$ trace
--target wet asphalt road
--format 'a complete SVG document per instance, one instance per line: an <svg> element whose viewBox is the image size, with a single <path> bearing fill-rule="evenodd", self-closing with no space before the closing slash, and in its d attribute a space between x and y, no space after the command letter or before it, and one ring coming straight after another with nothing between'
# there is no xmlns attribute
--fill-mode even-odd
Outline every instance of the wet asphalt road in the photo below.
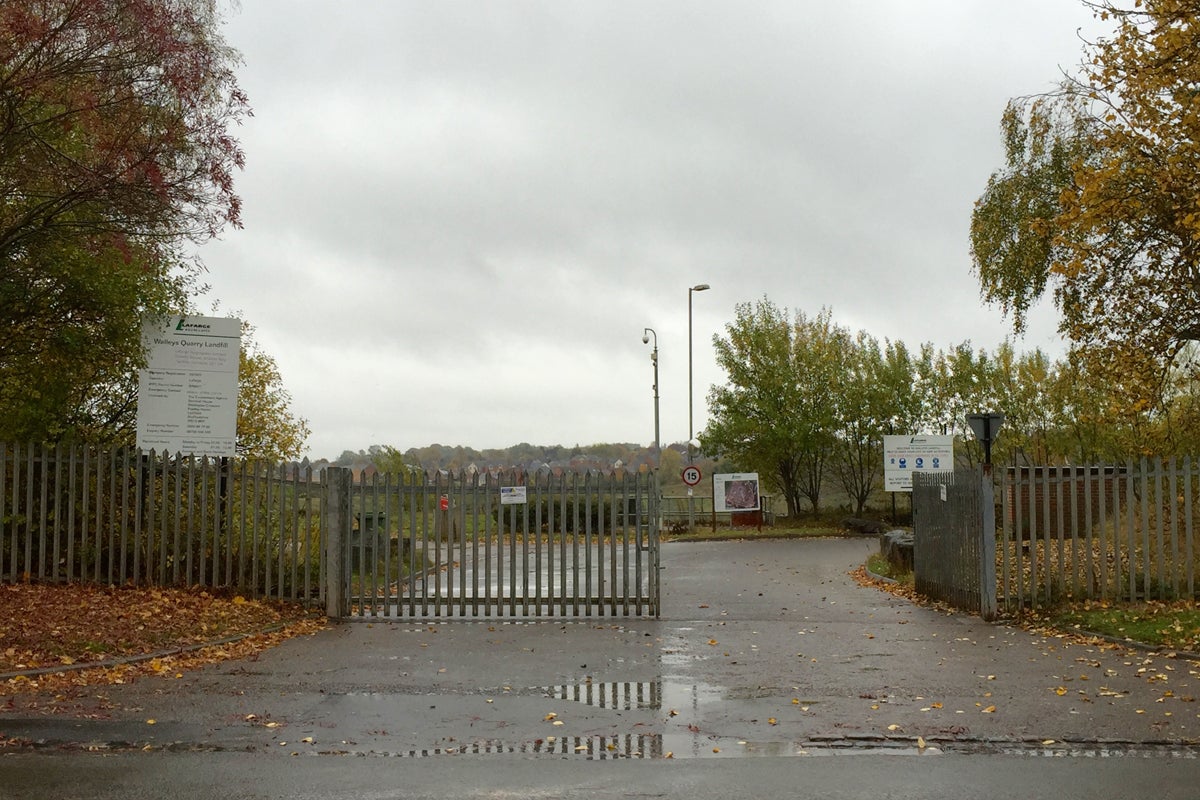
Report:
<svg viewBox="0 0 1200 800"><path fill-rule="evenodd" d="M871 538L668 545L664 546L664 614L660 620L600 617L580 620L347 623L281 646L252 662L225 663L175 680L149 680L107 690L78 707L79 720L13 712L0 718L0 733L42 741L35 751L0 757L0 797L70 796L30 793L52 788L38 774L92 776L91 796L158 796L172 777L200 789L240 775L278 780L238 785L231 797L306 796L640 796L744 796L746 787L786 789L796 796L938 796L937 785L955 797L1037 796L972 792L951 777L957 772L1004 775L1013 790L1040 776L1063 777L1074 790L1109 772L1166 796L1195 797L1200 737L1200 666L1186 660L1077 643L919 606L855 582L847 575L876 547ZM840 794L834 777L852 763L856 773L879 776L872 794ZM121 782L99 781L89 749L124 767ZM558 794L532 794L534 776L554 773ZM821 793L801 794L788 775L806 770ZM1110 775L1088 797L1122 786ZM690 788L682 776L709 775L709 783ZM411 778L400 787L384 776L394 771ZM322 776L347 775L326 786ZM375 773L380 785L361 786ZM652 778L640 771L659 764Z"/></svg>

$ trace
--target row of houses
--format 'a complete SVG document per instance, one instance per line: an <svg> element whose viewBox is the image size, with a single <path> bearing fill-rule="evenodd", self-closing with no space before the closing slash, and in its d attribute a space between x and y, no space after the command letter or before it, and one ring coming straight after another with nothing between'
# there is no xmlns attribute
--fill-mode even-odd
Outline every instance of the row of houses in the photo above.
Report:
<svg viewBox="0 0 1200 800"><path fill-rule="evenodd" d="M605 474L625 472L647 472L653 469L654 461L653 455L635 458L629 464L620 459L612 461L590 456L577 456L567 460L545 461L533 460L517 465L482 465L472 462L461 470L442 469L433 471L426 470L427 474L474 476L475 480L482 485L491 478L493 482L503 477L510 480L514 476L543 474L558 478L572 474ZM310 468L314 478L319 478L324 471L335 465L326 459L314 461L286 462L279 467L284 478L291 478L295 475L305 475ZM377 474L381 480L385 472L369 461L348 465L355 481L371 481ZM413 470L421 471L419 466L412 466Z"/></svg>

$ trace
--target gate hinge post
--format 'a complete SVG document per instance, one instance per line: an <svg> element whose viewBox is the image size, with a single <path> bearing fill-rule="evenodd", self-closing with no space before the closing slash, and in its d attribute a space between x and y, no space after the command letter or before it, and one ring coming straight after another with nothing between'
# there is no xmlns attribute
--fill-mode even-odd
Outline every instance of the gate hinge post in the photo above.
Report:
<svg viewBox="0 0 1200 800"><path fill-rule="evenodd" d="M982 516L980 558L979 562L980 574L980 612L983 619L991 622L997 618L996 553L996 525L994 483L991 463L984 463L980 474L981 484L981 506Z"/></svg>

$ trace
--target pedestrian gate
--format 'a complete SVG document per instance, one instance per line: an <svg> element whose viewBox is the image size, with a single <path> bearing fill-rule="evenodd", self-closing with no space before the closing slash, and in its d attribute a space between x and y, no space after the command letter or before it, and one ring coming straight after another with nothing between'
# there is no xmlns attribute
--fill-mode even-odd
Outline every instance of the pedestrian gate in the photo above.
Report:
<svg viewBox="0 0 1200 800"><path fill-rule="evenodd" d="M656 473L554 473L544 470L538 472L382 475L352 478L347 470L333 479L344 482L331 496L341 508L325 517L326 555L330 569L343 576L332 603L339 617L357 618L658 616L660 609L658 503Z"/></svg>

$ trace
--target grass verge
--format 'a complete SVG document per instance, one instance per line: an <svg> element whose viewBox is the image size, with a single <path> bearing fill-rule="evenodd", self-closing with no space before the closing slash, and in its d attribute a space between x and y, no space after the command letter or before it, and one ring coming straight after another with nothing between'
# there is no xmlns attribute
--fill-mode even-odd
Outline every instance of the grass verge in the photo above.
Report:
<svg viewBox="0 0 1200 800"><path fill-rule="evenodd" d="M1101 636L1116 644L1132 644L1172 651L1187 655L1200 654L1200 609L1192 602L1169 602L1114 603L1091 601L1060 605L1054 609L1024 613L1008 622L1046 634L1064 634L1085 637ZM940 605L916 593L912 572L898 570L882 554L873 553L864 566L852 573L860 582L910 599L918 603ZM890 579L894 584L875 580L875 576Z"/></svg>
<svg viewBox="0 0 1200 800"><path fill-rule="evenodd" d="M1045 621L1055 628L1066 631L1094 633L1119 641L1126 640L1156 647L1200 653L1200 610L1192 603L1147 602L1117 605L1092 601L1059 608L1048 614Z"/></svg>
<svg viewBox="0 0 1200 800"><path fill-rule="evenodd" d="M867 560L866 568L872 573L881 577L893 580L907 586L913 586L913 572L898 568L880 553L873 553Z"/></svg>

